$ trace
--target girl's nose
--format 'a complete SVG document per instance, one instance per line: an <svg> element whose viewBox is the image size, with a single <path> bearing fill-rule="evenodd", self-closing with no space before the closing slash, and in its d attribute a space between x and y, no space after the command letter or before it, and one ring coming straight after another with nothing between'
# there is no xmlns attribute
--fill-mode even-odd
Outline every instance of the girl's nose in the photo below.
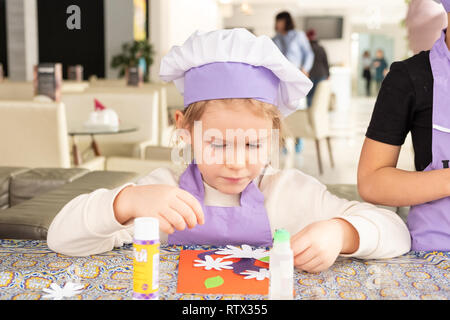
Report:
<svg viewBox="0 0 450 320"><path fill-rule="evenodd" d="M227 154L225 158L225 164L228 168L236 170L241 169L246 167L247 157L246 152L243 150L238 150L230 154L230 153Z"/></svg>
<svg viewBox="0 0 450 320"><path fill-rule="evenodd" d="M226 162L225 166L229 168L230 169L237 170L242 169L246 167L245 162L241 162L236 161L232 162Z"/></svg>

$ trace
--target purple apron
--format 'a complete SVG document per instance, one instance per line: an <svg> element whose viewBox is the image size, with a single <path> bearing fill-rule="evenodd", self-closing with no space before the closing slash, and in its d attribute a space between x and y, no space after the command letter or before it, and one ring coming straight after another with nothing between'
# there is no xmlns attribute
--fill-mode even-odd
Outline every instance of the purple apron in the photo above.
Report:
<svg viewBox="0 0 450 320"><path fill-rule="evenodd" d="M434 79L433 106L433 113L432 120L433 124L432 135L432 161L424 171L436 170L444 168L449 168L450 154L450 99L449 95L450 89L450 53L445 42L445 30L439 39L434 45L430 52L430 61ZM441 199L414 206L411 209L408 216L408 227L410 231L412 239L412 250L419 251L429 251L433 250L446 251L450 251L450 197Z"/></svg>
<svg viewBox="0 0 450 320"><path fill-rule="evenodd" d="M226 207L204 206L204 195L205 191L201 174L196 164L192 163L180 177L179 186L180 188L189 192L199 201L202 206L205 217L205 224L197 226L191 229L187 229L180 231L176 231L168 236L168 243L179 245L214 245L218 246L231 245L239 245L246 244L254 246L272 246L272 237L269 220L267 214L264 204L264 197L253 181L242 191L240 199L241 206L237 207Z"/></svg>

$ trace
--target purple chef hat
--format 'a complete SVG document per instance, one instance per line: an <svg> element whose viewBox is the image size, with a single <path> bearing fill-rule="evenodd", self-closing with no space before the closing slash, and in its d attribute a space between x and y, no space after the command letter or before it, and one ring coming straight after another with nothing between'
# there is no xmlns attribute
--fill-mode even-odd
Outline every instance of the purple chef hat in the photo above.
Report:
<svg viewBox="0 0 450 320"><path fill-rule="evenodd" d="M214 99L237 98L250 98L275 105L285 117L297 109L301 100L305 97L312 86L312 82L293 64L287 60L271 39L265 35L257 37L245 29L240 29L233 29L217 30L209 32L196 32L187 39L183 45L173 47L162 59L160 69L160 78L165 81L173 81L177 88L184 97L184 105L187 106L194 102Z"/></svg>
<svg viewBox="0 0 450 320"><path fill-rule="evenodd" d="M255 66L244 63L232 62L215 62L192 68L186 72L185 76L184 99L185 106L198 101L214 99L237 98L250 98L277 105L277 100L278 88L280 80L275 76L271 70L261 66Z"/></svg>

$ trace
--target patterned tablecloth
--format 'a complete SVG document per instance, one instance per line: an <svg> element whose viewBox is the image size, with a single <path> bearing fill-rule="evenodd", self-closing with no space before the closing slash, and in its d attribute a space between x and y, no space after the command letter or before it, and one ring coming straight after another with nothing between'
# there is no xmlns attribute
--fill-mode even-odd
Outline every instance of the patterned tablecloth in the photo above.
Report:
<svg viewBox="0 0 450 320"><path fill-rule="evenodd" d="M62 287L67 282L80 283L84 290L69 299L130 299L132 294L132 247L128 245L103 254L81 257L71 257L55 253L48 248L45 241L23 240L0 240L0 300L19 299L43 299L44 294L43 289L55 283ZM398 258L386 260L362 260L340 257L330 269L318 274L311 274L295 271L295 285L296 299L450 299L450 252L411 252ZM201 295L176 293L179 252L183 247L163 245L160 250L160 299L267 299L267 296L257 295L248 296L230 295ZM197 246L199 247L184 247L188 249L209 249L213 247Z"/></svg>

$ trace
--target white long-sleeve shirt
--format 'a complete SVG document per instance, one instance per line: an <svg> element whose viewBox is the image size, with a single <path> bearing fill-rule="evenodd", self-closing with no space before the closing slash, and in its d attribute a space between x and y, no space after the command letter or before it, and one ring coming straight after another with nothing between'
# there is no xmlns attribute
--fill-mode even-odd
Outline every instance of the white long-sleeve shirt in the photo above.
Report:
<svg viewBox="0 0 450 320"><path fill-rule="evenodd" d="M273 234L275 229L284 228L294 235L313 222L339 217L351 223L359 235L359 248L353 254L345 255L366 259L388 258L398 256L409 251L411 243L409 232L401 218L391 211L366 203L341 199L327 191L325 186L314 178L294 169L278 171L272 175L265 175L259 178L257 183L265 198L265 205ZM133 240L133 221L124 226L116 220L113 208L115 197L125 187L134 184L130 183L111 190L99 189L87 194L79 195L64 206L49 227L47 240L49 248L57 252L74 256L84 256L109 251ZM177 186L180 174L166 168L161 168L155 170L138 181L136 185L163 184ZM230 206L238 205L240 195L231 195L225 194L205 184L205 205ZM168 234L160 232L160 243L167 243Z"/></svg>

